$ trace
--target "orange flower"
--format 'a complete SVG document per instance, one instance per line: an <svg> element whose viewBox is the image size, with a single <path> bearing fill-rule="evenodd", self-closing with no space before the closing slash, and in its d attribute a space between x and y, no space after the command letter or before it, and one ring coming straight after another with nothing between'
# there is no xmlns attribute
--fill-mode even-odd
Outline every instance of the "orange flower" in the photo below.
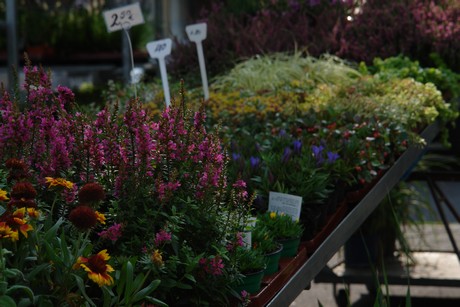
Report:
<svg viewBox="0 0 460 307"><path fill-rule="evenodd" d="M18 233L12 230L11 227L8 226L6 222L0 222L0 239L8 238L9 239L14 242L18 240Z"/></svg>
<svg viewBox="0 0 460 307"><path fill-rule="evenodd" d="M109 286L113 284L114 280L109 274L115 270L107 262L110 258L106 250L101 250L98 254L91 256L87 258L83 257L79 257L77 261L73 267L74 269L83 268L87 272L90 279L101 287L105 285Z"/></svg>
<svg viewBox="0 0 460 307"><path fill-rule="evenodd" d="M19 231L27 238L28 236L28 232L32 230L34 230L33 229L32 225L28 224L27 225L27 220L25 218L25 207L18 209L13 213L13 218L14 222L18 227Z"/></svg>
<svg viewBox="0 0 460 307"><path fill-rule="evenodd" d="M70 190L72 189L74 184L73 183L62 178L59 178L45 177L46 183L49 184L48 188L57 187L63 187Z"/></svg>

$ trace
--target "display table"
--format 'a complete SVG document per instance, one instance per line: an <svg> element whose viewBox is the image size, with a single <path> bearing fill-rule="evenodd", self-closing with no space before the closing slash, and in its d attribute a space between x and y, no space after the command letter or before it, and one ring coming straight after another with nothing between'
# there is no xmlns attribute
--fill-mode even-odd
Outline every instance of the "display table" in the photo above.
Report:
<svg viewBox="0 0 460 307"><path fill-rule="evenodd" d="M351 210L308 258L276 294L274 293L272 299L267 302L266 306L289 306L322 270L333 256L346 242L384 198L393 187L415 166L439 131L439 127L436 123L426 128L420 135L426 140L427 145L423 147L410 147L401 155L393 166L387 170L383 176L365 196Z"/></svg>

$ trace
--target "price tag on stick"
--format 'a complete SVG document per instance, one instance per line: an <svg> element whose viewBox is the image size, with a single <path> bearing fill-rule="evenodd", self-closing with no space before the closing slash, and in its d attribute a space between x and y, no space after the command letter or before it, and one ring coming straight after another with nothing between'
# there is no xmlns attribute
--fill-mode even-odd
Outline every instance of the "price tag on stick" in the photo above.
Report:
<svg viewBox="0 0 460 307"><path fill-rule="evenodd" d="M139 3L136 3L105 11L103 13L104 18L108 32L112 32L124 29L128 29L136 25L143 24L144 20Z"/></svg>
<svg viewBox="0 0 460 307"><path fill-rule="evenodd" d="M203 48L202 45L202 40L206 39L207 31L207 23L200 23L186 26L186 32L190 41L194 42L196 45L199 63L202 81L204 96L205 100L209 99L209 94L208 83L205 65Z"/></svg>
<svg viewBox="0 0 460 307"><path fill-rule="evenodd" d="M172 43L172 39L166 38L168 39L164 39L155 41L147 43L146 47L150 57L157 59L159 63L160 71L163 87L166 107L170 107L170 98L169 85L168 81L165 61L165 57L171 53Z"/></svg>

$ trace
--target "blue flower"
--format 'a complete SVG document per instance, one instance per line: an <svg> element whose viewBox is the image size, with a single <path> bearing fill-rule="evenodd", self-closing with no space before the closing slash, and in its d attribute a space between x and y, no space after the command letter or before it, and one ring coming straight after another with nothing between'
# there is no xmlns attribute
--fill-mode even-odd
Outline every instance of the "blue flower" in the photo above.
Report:
<svg viewBox="0 0 460 307"><path fill-rule="evenodd" d="M324 146L320 145L321 146L312 145L312 150L314 157L315 158L318 165L322 164L324 162L324 158L322 157L322 153L324 149Z"/></svg>
<svg viewBox="0 0 460 307"><path fill-rule="evenodd" d="M295 154L299 154L299 155L301 154L302 146L302 141L298 140L294 140L293 145L293 149Z"/></svg>
<svg viewBox="0 0 460 307"><path fill-rule="evenodd" d="M282 138L287 136L286 130L282 129L279 131L279 136L282 137Z"/></svg>
<svg viewBox="0 0 460 307"><path fill-rule="evenodd" d="M252 169L257 169L259 167L261 160L259 157L255 157L251 156L250 159L250 165Z"/></svg>
<svg viewBox="0 0 460 307"><path fill-rule="evenodd" d="M327 152L327 163L331 164L335 162L336 160L340 158L339 154L334 152Z"/></svg>
<svg viewBox="0 0 460 307"><path fill-rule="evenodd" d="M236 152L232 153L232 159L235 161L239 160L241 158L241 154L239 153L234 153Z"/></svg>
<svg viewBox="0 0 460 307"><path fill-rule="evenodd" d="M281 160L282 160L283 163L287 163L289 160L292 154L292 150L288 147L287 146L284 150L284 152Z"/></svg>

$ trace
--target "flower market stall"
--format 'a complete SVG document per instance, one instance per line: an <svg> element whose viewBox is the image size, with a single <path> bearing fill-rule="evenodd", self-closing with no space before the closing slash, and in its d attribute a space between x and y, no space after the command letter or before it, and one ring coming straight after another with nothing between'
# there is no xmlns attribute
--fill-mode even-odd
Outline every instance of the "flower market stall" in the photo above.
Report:
<svg viewBox="0 0 460 307"><path fill-rule="evenodd" d="M402 55L358 63L339 57L343 54L353 59L354 49L344 41L321 47L336 36L314 37L302 30L325 27L336 32L341 24L348 30L342 37L348 37L354 30L345 17L359 18L354 1L300 4L273 1L250 18L237 14L227 19L221 18L222 7L216 5L208 15L209 39L214 44L224 43L233 33L218 23L231 22L234 30L244 21L244 33L253 33L253 40L242 35L241 41L227 45L234 53L223 59L211 53L212 70L225 66L204 91L183 81L172 82L170 94L165 62L176 76L189 68L188 44L174 46L183 53L166 62L173 40L160 40L148 44L149 54L159 62L162 82L146 82L121 85L111 81L99 104L80 105L73 91L64 86L53 87L51 74L41 67L34 66L25 54L24 82L10 91L1 88L0 100L0 306L287 306L315 279L331 258L352 236L402 178L409 173L433 141L449 146L449 129L458 116L458 106L452 98L460 96L459 75L442 65L427 68ZM285 52L286 35L263 30L259 26L277 27L275 20L288 25L303 47ZM201 23L192 28L201 57L200 68L204 72L203 50L206 24ZM378 217L374 226L398 228L399 224L379 224L384 218ZM338 24L323 24L311 16L321 16ZM280 39L280 45L266 38L267 32ZM235 55L240 55L238 63L229 64ZM423 15L418 6L410 8ZM311 47L305 40L315 41ZM395 215L394 222L404 215Z"/></svg>

